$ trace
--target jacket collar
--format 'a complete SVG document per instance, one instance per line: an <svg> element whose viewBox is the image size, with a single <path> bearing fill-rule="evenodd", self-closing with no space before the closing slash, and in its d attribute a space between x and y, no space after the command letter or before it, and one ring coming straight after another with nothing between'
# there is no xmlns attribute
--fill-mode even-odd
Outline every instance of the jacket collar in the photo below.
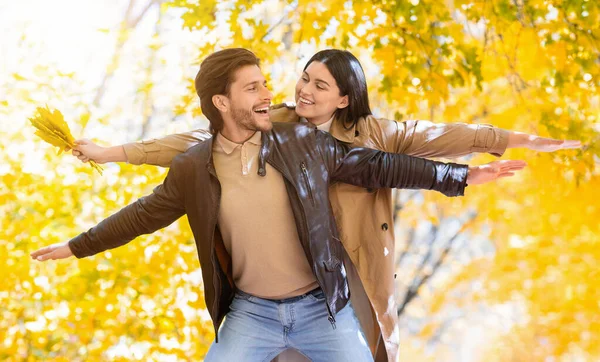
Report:
<svg viewBox="0 0 600 362"><path fill-rule="evenodd" d="M203 141L207 143L208 151L208 158L206 163L206 167L210 174L211 173L214 177L218 177L216 175L216 171L214 166L213 157L213 148L215 141L216 136L214 133L213 136L209 138L205 141Z"/></svg>
<svg viewBox="0 0 600 362"><path fill-rule="evenodd" d="M356 124L350 129L345 128L342 122L335 117L332 121L329 132L333 137L340 141L347 143L353 143L357 135L358 130ZM306 120L306 119L302 117L297 120L300 122L306 123L310 125L314 125ZM314 127L318 129L320 127L316 126Z"/></svg>
<svg viewBox="0 0 600 362"><path fill-rule="evenodd" d="M356 123L348 130L340 120L336 118L333 122L330 129L330 133L332 136L340 141L351 144L354 143L356 137L358 132Z"/></svg>
<svg viewBox="0 0 600 362"><path fill-rule="evenodd" d="M355 139L360 133L368 130L363 127L358 127L355 125L349 129L346 129L341 121L334 119L331 125L329 132L332 136L340 141L351 144L354 143ZM275 105L271 107L272 115L272 121L295 122L307 122L305 119L298 116L295 111L295 102L287 102L281 104ZM365 124L359 121L358 124Z"/></svg>
<svg viewBox="0 0 600 362"><path fill-rule="evenodd" d="M262 177L266 176L266 163L268 158L271 153L274 143L273 138L272 131L267 132L261 132L261 147L259 153L259 160L258 175Z"/></svg>

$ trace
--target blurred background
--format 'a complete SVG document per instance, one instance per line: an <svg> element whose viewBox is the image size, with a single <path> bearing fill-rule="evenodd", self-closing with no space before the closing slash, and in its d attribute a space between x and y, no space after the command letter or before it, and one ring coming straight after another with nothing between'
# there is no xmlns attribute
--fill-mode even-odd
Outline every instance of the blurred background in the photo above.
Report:
<svg viewBox="0 0 600 362"><path fill-rule="evenodd" d="M545 154L510 149L504 158L527 160L529 167L516 177L469 189L466 198L450 199L431 193L404 191L396 193L397 279L402 361L595 361L600 359L600 287L599 173L600 89L600 4L595 0L412 0L354 1L228 0L224 1L92 0L0 0L0 361L70 361L127 360L182 361L201 360L214 337L203 299L203 287L193 239L185 218L151 236L139 238L124 247L83 260L72 259L45 263L31 262L28 253L47 244L66 241L153 189L166 174L163 168L117 164L106 165L102 177L69 155L56 156L56 150L36 137L28 121L38 105L61 109L76 138L87 137L107 146L206 127L192 83L201 60L215 50L235 46L247 47L259 56L276 97L274 103L293 99L293 87L304 65L317 50L334 47L348 49L360 59L367 74L374 114L396 120L427 119L437 122L488 123L498 127L556 138L582 140L586 148ZM483 155L460 161L478 164L494 159Z"/></svg>

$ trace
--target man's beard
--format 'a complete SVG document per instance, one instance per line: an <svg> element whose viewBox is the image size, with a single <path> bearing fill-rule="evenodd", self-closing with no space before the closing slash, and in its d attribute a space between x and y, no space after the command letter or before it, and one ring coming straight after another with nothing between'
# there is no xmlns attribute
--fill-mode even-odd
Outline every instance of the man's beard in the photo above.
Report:
<svg viewBox="0 0 600 362"><path fill-rule="evenodd" d="M264 122L266 123L257 122L254 117L254 112L246 109L234 107L233 105L232 110L232 117L238 126L245 129L252 131L259 131L264 132L269 131L272 127L271 122Z"/></svg>

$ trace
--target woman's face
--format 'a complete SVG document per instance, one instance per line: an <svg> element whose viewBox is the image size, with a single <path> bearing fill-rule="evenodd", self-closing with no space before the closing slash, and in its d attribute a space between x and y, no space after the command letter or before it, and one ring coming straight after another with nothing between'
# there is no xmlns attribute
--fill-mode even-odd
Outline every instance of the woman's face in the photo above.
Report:
<svg viewBox="0 0 600 362"><path fill-rule="evenodd" d="M318 61L313 61L306 69L301 76L296 85L295 100L296 98L296 113L300 116L305 118L310 122L317 125L327 122L333 115L335 111L348 106L348 96L340 96L340 91L334 78L324 64Z"/></svg>

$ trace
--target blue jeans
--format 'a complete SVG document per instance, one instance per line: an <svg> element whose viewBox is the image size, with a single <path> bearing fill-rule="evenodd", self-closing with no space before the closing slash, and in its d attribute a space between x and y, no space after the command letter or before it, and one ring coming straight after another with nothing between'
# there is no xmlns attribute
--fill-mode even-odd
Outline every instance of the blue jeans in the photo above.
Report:
<svg viewBox="0 0 600 362"><path fill-rule="evenodd" d="M240 291L236 295L230 306L230 311L227 315L219 331L219 343L212 344L205 358L208 362L232 361L269 362L285 349L294 348L314 362L357 361L374 361L350 302L336 316L335 330L329 320L324 294L319 288L302 296L276 301L259 298Z"/></svg>

